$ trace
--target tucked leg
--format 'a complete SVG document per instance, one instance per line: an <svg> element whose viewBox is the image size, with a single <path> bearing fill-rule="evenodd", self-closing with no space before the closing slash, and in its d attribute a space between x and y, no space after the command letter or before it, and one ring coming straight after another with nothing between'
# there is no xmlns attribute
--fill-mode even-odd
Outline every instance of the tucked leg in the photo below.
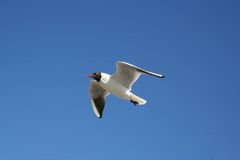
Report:
<svg viewBox="0 0 240 160"><path fill-rule="evenodd" d="M139 104L138 102L131 100L130 100L135 106Z"/></svg>

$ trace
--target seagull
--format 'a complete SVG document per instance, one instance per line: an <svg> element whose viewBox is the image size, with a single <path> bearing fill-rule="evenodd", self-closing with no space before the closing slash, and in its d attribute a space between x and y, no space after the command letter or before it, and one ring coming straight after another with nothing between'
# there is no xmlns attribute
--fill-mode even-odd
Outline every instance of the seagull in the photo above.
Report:
<svg viewBox="0 0 240 160"><path fill-rule="evenodd" d="M96 72L89 75L87 76L89 77L94 79L95 80L91 80L90 85L90 91L89 89L91 102L95 115L99 118L103 117L102 116L105 104L105 100L108 95L111 94L122 99L127 100L131 102L135 105L144 105L147 101L144 99L139 97L133 93L131 92L131 88L133 84L134 84L141 74L145 74L154 76L160 78L164 78L165 76L160 74L154 73L140 68L134 65L122 61L118 61L116 64L116 72L112 75L107 74L107 73L100 72Z"/></svg>

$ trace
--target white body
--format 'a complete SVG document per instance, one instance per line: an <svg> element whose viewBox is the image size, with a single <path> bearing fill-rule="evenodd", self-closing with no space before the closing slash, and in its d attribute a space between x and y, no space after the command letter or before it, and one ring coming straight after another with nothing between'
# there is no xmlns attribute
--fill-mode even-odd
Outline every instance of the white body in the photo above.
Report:
<svg viewBox="0 0 240 160"><path fill-rule="evenodd" d="M101 87L105 89L105 90L118 97L126 100L130 100L132 98L130 98L132 93L131 93L129 88L127 88L122 84L118 81L114 79L111 75L105 73L101 73L102 78L101 79L99 83Z"/></svg>

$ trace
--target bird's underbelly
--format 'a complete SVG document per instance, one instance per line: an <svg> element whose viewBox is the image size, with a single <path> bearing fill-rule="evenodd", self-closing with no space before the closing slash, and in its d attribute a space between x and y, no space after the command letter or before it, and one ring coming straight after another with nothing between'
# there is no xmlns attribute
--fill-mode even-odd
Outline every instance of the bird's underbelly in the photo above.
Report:
<svg viewBox="0 0 240 160"><path fill-rule="evenodd" d="M123 99L130 100L130 95L131 93L129 89L128 89L120 83L116 81L112 80L111 80L106 83L101 83L101 85L104 89L108 91L112 94L118 97Z"/></svg>

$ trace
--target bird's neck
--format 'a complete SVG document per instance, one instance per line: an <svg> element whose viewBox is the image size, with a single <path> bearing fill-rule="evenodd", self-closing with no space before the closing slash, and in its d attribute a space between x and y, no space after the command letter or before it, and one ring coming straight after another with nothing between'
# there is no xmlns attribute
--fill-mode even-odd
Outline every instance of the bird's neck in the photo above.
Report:
<svg viewBox="0 0 240 160"><path fill-rule="evenodd" d="M111 76L110 75L105 73L101 73L101 81L100 79L101 82L106 84L110 79Z"/></svg>

